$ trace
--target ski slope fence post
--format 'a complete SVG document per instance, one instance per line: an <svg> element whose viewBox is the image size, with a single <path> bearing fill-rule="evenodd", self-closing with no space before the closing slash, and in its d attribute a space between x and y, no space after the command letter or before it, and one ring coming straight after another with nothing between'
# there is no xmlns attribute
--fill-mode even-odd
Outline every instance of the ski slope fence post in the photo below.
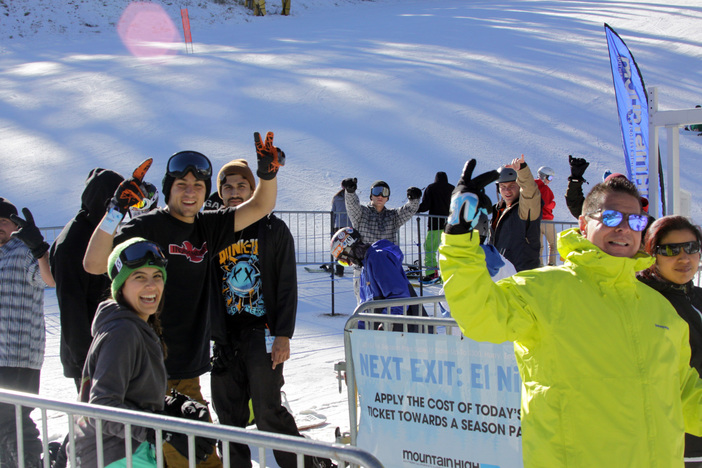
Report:
<svg viewBox="0 0 702 468"><path fill-rule="evenodd" d="M667 174L666 181L667 191L665 208L661 206L658 190L649 190L649 210L655 218L661 217L661 208L664 208L665 214L675 214L688 215L681 212L681 207L679 161L679 132L680 128L687 125L702 124L702 108L662 111L658 107L658 91L656 87L650 87L646 90L648 95L649 129L649 149L657 149L659 145L658 129L667 128ZM650 187L659 187L658 157L651 157L649 162L650 166L649 174L651 179Z"/></svg>
<svg viewBox="0 0 702 468"><path fill-rule="evenodd" d="M186 53L188 53L188 44L190 44L190 53L194 53L192 41L190 25L188 12L187 8L182 8L181 13L184 35L185 46L186 48Z"/></svg>
<svg viewBox="0 0 702 468"><path fill-rule="evenodd" d="M373 301L359 305L346 323L344 336L351 444L370 452L385 465L394 467L437 466L497 466L515 468L522 467L520 411L521 384L512 342L497 344L476 342L461 335L455 320L443 317L442 303L445 296L425 296L416 298ZM406 312L413 304L426 307L429 318L403 315L379 315L371 312L398 306ZM370 323L382 321L383 330L373 330ZM418 327L418 333L409 333L411 325ZM399 324L403 331L389 331ZM365 329L357 328L360 323L365 323Z"/></svg>
<svg viewBox="0 0 702 468"><path fill-rule="evenodd" d="M156 429L156 456L159 468L163 466L161 429L188 435L191 456L189 460L190 466L195 466L194 447L194 436L206 437L227 442L248 444L259 449L259 464L266 466L265 448L295 453L297 457L297 467L304 467L304 455L328 458L338 461L342 467L344 463L370 468L382 468L383 466L373 455L356 447L317 441L301 437L296 437L259 431L250 431L240 428L149 413L104 406L54 400L30 394L0 389L0 403L15 405L16 410L18 442L22 443L22 431L20 414L22 407L36 408L39 412L42 423L41 439L42 437L44 467L49 468L49 444L45 422L47 417L54 418L64 415L68 417L68 429L70 444L74 447L75 435L73 422L75 418L89 418L97 427L96 446L100 447L102 421L110 421L123 423L125 427L125 447L132 443L132 427L144 427ZM229 443L223 443L224 451L222 458L225 467L230 465ZM75 452L70 452L69 457L70 466L77 466ZM127 466L132 466L132 450L124 450L127 454ZM99 452L98 468L103 468L102 452ZM25 468L24 460L20 460L18 468Z"/></svg>
<svg viewBox="0 0 702 468"><path fill-rule="evenodd" d="M423 271L422 249L421 244L421 220L418 216L416 219L417 229L417 236L418 240L416 244L417 248L418 266L420 272L419 277L419 296L423 296L423 281L422 283Z"/></svg>

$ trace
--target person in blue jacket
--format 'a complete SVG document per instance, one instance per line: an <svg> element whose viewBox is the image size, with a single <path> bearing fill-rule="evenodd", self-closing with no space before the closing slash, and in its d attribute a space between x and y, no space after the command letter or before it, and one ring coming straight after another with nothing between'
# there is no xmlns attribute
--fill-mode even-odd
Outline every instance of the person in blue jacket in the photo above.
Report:
<svg viewBox="0 0 702 468"><path fill-rule="evenodd" d="M395 244L383 238L371 244L361 242L361 235L354 228L346 227L337 231L332 238L330 247L333 258L343 266L355 265L361 267L360 284L360 298L362 303L374 300L416 297L416 293L405 274L402 262L404 256L400 248ZM397 306L390 309L391 315L403 315L403 306ZM418 315L419 311L416 305L407 308L407 315ZM382 308L374 310L375 313L387 313L387 309ZM402 325L394 325L393 331L402 331ZM416 331L417 326L411 326L407 328L411 332ZM375 323L373 328L378 329L381 323ZM366 328L361 321L358 328ZM427 314L422 310L422 316Z"/></svg>

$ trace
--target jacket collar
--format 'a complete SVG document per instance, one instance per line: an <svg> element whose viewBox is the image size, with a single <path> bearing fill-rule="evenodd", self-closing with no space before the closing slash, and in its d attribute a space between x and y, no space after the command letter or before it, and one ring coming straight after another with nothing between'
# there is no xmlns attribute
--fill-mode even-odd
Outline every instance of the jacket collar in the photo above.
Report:
<svg viewBox="0 0 702 468"><path fill-rule="evenodd" d="M636 272L646 269L654 263L654 259L648 254L640 252L633 257L614 257L604 252L581 235L579 228L572 228L560 233L558 240L558 251L565 260L566 265L583 274L597 278L601 281L618 281L632 282L637 281L635 276Z"/></svg>

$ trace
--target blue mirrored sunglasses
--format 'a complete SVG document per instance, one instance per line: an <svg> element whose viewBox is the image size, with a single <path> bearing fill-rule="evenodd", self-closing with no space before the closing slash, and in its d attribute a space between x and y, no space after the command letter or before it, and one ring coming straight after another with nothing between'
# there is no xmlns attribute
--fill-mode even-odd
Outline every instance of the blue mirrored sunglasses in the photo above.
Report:
<svg viewBox="0 0 702 468"><path fill-rule="evenodd" d="M376 186L371 189L371 194L374 196L378 196L389 197L389 190L387 187L381 186Z"/></svg>
<svg viewBox="0 0 702 468"><path fill-rule="evenodd" d="M601 223L608 227L618 227L626 219L630 228L634 231L639 232L643 231L647 226L649 219L647 215L643 214L627 214L614 210L600 210L585 215L597 220L593 215L600 214Z"/></svg>
<svg viewBox="0 0 702 468"><path fill-rule="evenodd" d="M668 257L672 257L676 256L680 254L683 249L686 254L694 254L700 252L700 243L697 241L688 241L690 242L676 243L658 245L655 249L655 254L656 254Z"/></svg>
<svg viewBox="0 0 702 468"><path fill-rule="evenodd" d="M169 160L167 166L167 174L176 178L183 178L188 172L192 172L196 179L201 180L210 180L212 173L212 167L208 158L199 152L193 151L182 151L173 155Z"/></svg>

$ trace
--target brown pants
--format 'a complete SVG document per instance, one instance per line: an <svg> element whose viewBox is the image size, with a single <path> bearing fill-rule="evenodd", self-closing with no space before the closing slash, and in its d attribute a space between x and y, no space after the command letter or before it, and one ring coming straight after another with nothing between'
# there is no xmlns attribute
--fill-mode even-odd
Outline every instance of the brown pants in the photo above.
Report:
<svg viewBox="0 0 702 468"><path fill-rule="evenodd" d="M168 380L168 394L172 388L190 397L203 404L208 404L204 399L201 392L199 377L190 379L172 380ZM189 468L188 459L180 454L169 443L164 443L163 448L164 457L166 465L170 468ZM201 468L222 468L222 462L215 450L206 460L196 465Z"/></svg>
<svg viewBox="0 0 702 468"><path fill-rule="evenodd" d="M556 232L555 225L551 223L541 223L540 227L541 231L541 245L540 254L542 265L548 264L549 265L556 265L558 254L556 242ZM546 236L546 242L548 246L548 258L544 258L544 242L543 237Z"/></svg>

